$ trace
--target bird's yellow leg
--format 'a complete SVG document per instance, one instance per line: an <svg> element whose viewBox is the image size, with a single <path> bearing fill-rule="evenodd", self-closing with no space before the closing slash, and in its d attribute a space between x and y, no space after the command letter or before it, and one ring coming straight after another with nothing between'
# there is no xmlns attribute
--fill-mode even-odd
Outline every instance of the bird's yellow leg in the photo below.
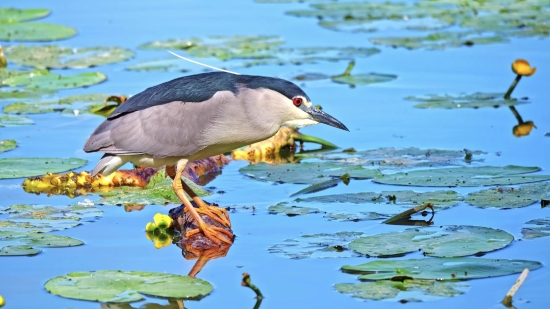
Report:
<svg viewBox="0 0 550 309"><path fill-rule="evenodd" d="M198 207L197 212L206 215L212 219L225 226L231 227L231 224L229 216L225 208L214 206L210 206L205 202L196 194L192 190L182 179L181 184L183 189L188 196L196 203ZM172 166L166 166L166 174L173 179L178 179L175 174L176 174L176 169Z"/></svg>
<svg viewBox="0 0 550 309"><path fill-rule="evenodd" d="M201 217L190 202L185 195L182 185L181 177L188 160L182 158L176 165L176 171L174 179L172 183L173 188L175 193L182 202L187 210L191 215L195 221L198 226L198 230L202 231L206 237L210 239L214 243L218 245L222 242L232 245L232 239L233 235L228 231L222 228L212 226L207 224ZM198 233L194 230L187 233L191 235Z"/></svg>

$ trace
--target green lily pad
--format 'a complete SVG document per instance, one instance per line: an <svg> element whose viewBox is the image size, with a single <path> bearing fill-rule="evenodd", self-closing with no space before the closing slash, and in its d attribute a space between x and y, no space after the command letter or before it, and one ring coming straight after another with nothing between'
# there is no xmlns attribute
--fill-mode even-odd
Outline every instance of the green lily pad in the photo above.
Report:
<svg viewBox="0 0 550 309"><path fill-rule="evenodd" d="M130 65L125 68L125 70L132 71L146 72L151 71L182 72L186 72L190 71L189 67L189 63L185 62L178 58L170 58L166 59L147 61L141 62Z"/></svg>
<svg viewBox="0 0 550 309"><path fill-rule="evenodd" d="M416 49L439 50L464 46L481 45L500 43L505 43L509 41L506 38L498 35L490 36L482 36L478 35L474 32L438 32L423 36L399 37L378 37L369 39L373 44L396 48Z"/></svg>
<svg viewBox="0 0 550 309"><path fill-rule="evenodd" d="M336 284L335 289L341 293L348 294L356 298L372 300L376 300L397 301L402 303L409 302L432 301L463 294L469 289L469 285L463 283L441 282L433 280L405 280L403 281L378 281L366 283L354 283Z"/></svg>
<svg viewBox="0 0 550 309"><path fill-rule="evenodd" d="M362 254L370 256L386 256L401 255L422 250L425 256L446 257L456 257L465 256L488 252L500 249L508 245L514 240L513 236L506 232L501 230L484 227L472 226L445 226L441 227L428 227L417 229L408 229L402 232L394 232L364 237L357 239L350 243L350 248Z"/></svg>
<svg viewBox="0 0 550 309"><path fill-rule="evenodd" d="M60 40L69 38L77 34L75 29L65 26L53 24L32 22L25 22L21 23L2 24L0 28L0 41L27 41L40 42Z"/></svg>
<svg viewBox="0 0 550 309"><path fill-rule="evenodd" d="M213 289L212 285L205 281L200 279L177 275L153 272L127 271L102 270L93 272L75 272L62 276L51 279L45 283L46 290L53 294L68 298L83 300L95 301L105 303L123 303L137 301L144 299L142 294L159 297L177 299L199 299L209 294Z"/></svg>
<svg viewBox="0 0 550 309"><path fill-rule="evenodd" d="M431 186L436 187L440 186L451 187L464 187L479 186L519 184L542 181L550 179L550 175L526 175L526 173L532 173L541 169L537 167L532 167L514 166L510 165L502 167L485 166L479 167L463 167L417 170L392 174L388 174L376 177L373 181L378 183L398 185L421 186Z"/></svg>
<svg viewBox="0 0 550 309"><path fill-rule="evenodd" d="M37 176L46 174L47 172L56 173L64 172L70 170L80 167L86 164L86 160L74 158L65 159L55 158L2 158L0 161L0 179L13 178L19 178Z"/></svg>
<svg viewBox="0 0 550 309"><path fill-rule="evenodd" d="M31 125L35 124L32 120L24 116L12 115L0 114L0 127L9 126Z"/></svg>
<svg viewBox="0 0 550 309"><path fill-rule="evenodd" d="M407 277L412 279L447 280L466 280L502 276L521 272L526 268L533 270L543 266L540 262L535 261L523 260L491 259L481 258L430 258L403 260L377 260L355 266L351 266L347 265L342 267L343 272L362 275L358 279L365 280L377 280L390 279L398 277Z"/></svg>
<svg viewBox="0 0 550 309"><path fill-rule="evenodd" d="M397 78L397 75L385 74L369 73L371 74L365 74L343 75L339 75L331 77L332 81L343 84L347 84L353 87L356 86L373 84L374 83L388 82L393 80Z"/></svg>
<svg viewBox="0 0 550 309"><path fill-rule="evenodd" d="M476 108L490 107L495 108L501 106L513 106L528 103L528 101L522 99L520 100L507 100L503 99L504 95L503 93L481 93L477 92L472 94L448 95L430 95L417 97L413 96L406 97L405 99L411 101L422 102L413 106L416 108L436 108L451 109Z"/></svg>
<svg viewBox="0 0 550 309"><path fill-rule="evenodd" d="M105 102L105 99L109 97L109 95L101 94L87 94L85 95L75 95L63 97L57 100L49 99L43 99L39 101L22 102L18 102L6 105L3 108L4 113L23 114L38 114L54 112L58 112L74 114L75 109L80 113L97 113L96 110L102 110L106 108L116 108L117 104L113 102Z"/></svg>
<svg viewBox="0 0 550 309"><path fill-rule="evenodd" d="M293 164L270 165L263 163L247 166L240 169L240 172L256 179L262 180L283 182L287 183L308 184L317 184L331 179L331 177L339 177L347 173L352 178L366 179L376 177L380 175L378 171L364 168L360 166L348 165L326 162L310 163Z"/></svg>
<svg viewBox="0 0 550 309"><path fill-rule="evenodd" d="M334 258L353 257L358 256L358 254L350 250L348 245L351 240L355 239L363 234L362 232L340 232L333 234L328 234L324 233L311 235L302 235L301 237L293 239L288 239L269 248L268 252L293 259L316 258Z"/></svg>
<svg viewBox="0 0 550 309"><path fill-rule="evenodd" d="M101 193L102 199L98 201L99 204L108 205L144 204L147 205L152 204L163 205L167 203L181 203L180 199L176 196L172 187L172 180L165 176L165 170L160 170L156 175L151 178L148 184L145 188L125 187L121 187L108 192ZM184 181L197 195L202 197L211 195L211 193L201 188L191 181L185 178L182 178Z"/></svg>
<svg viewBox="0 0 550 309"><path fill-rule="evenodd" d="M134 53L130 50L118 47L102 47L76 48L62 47L53 45L43 46L36 46L16 45L3 48L7 58L10 62L23 66L29 66L41 69L85 68L115 63L128 60L134 56Z"/></svg>
<svg viewBox="0 0 550 309"><path fill-rule="evenodd" d="M3 227L0 220L0 231L19 231L23 228L41 232L61 230L77 226L87 222L92 222L103 216L103 211L94 207L77 205L58 207L39 205L16 204L5 208L0 208L0 214L9 214L8 222L21 223L21 225L12 226L6 225Z"/></svg>
<svg viewBox="0 0 550 309"><path fill-rule="evenodd" d="M77 239L65 236L53 235L32 232L28 233L10 232L0 231L0 256L29 255L36 255L42 251L34 247L65 247L78 246L84 244L83 242Z"/></svg>
<svg viewBox="0 0 550 309"><path fill-rule="evenodd" d="M319 213L320 211L319 209L315 208L295 206L291 206L284 202L283 203L279 203L268 208L268 212L271 214L284 214L288 216L307 215L305 214L314 213Z"/></svg>
<svg viewBox="0 0 550 309"><path fill-rule="evenodd" d="M0 140L0 153L8 151L13 149L17 147L17 144L15 140Z"/></svg>
<svg viewBox="0 0 550 309"><path fill-rule="evenodd" d="M503 209L524 207L532 204L550 195L550 183L537 183L535 184L527 184L516 188L512 187L498 187L471 193L468 194L465 200L468 204L478 207L485 208L493 207Z"/></svg>
<svg viewBox="0 0 550 309"><path fill-rule="evenodd" d="M37 75L33 73L25 75L20 75L9 78L2 81L2 85L8 85L14 87L21 86L25 86L25 89L32 90L53 90L85 87L97 84L103 81L107 78L104 74L97 72L81 73L68 76L61 76L47 71L42 74Z"/></svg>
<svg viewBox="0 0 550 309"><path fill-rule="evenodd" d="M529 225L536 225L534 226L523 227L521 232L523 236L523 239L531 239L550 236L550 217L545 217L547 218L542 218L531 220L525 223Z"/></svg>
<svg viewBox="0 0 550 309"><path fill-rule="evenodd" d="M4 8L0 8L0 23L4 24L9 23L16 23L38 19L42 18L49 15L50 11L46 9L26 9Z"/></svg>
<svg viewBox="0 0 550 309"><path fill-rule="evenodd" d="M65 224L62 228L56 228L51 225L53 224L44 223L37 221L39 220L34 220L34 223L16 221L18 222L10 221L6 221L0 220L0 231L19 232L27 232L44 233L67 228L70 227L77 226L78 223L73 224L73 226L69 226Z"/></svg>

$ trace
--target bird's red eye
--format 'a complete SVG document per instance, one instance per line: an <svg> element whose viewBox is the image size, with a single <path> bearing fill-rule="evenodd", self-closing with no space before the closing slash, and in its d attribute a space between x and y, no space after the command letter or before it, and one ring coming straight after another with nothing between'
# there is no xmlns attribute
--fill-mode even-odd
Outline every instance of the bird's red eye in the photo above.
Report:
<svg viewBox="0 0 550 309"><path fill-rule="evenodd" d="M297 97L293 99L293 104L297 107L301 106L302 102L303 104L303 99L299 97Z"/></svg>

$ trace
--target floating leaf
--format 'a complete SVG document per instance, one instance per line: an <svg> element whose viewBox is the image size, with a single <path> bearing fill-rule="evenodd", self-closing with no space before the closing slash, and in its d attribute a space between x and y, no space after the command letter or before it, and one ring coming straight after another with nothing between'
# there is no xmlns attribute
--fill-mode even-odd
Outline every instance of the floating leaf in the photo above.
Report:
<svg viewBox="0 0 550 309"><path fill-rule="evenodd" d="M397 78L397 75L385 74L369 73L371 74L365 74L343 75L338 75L331 78L334 82L343 84L347 84L353 87L356 86L373 84L374 83L388 82L393 80Z"/></svg>
<svg viewBox="0 0 550 309"><path fill-rule="evenodd" d="M69 113L73 114L76 109L81 113L94 113L94 110L99 110L111 107L117 108L115 107L119 105L113 102L104 102L110 95L102 94L88 94L84 95L75 95L63 97L57 100L47 100L43 99L37 102L18 102L6 105L3 109L4 113L25 114L37 114L55 112Z"/></svg>
<svg viewBox="0 0 550 309"><path fill-rule="evenodd" d="M532 167L514 166L510 165L502 167L485 166L479 167L466 167L448 168L417 170L413 171L382 175L375 178L374 182L386 184L417 186L431 186L435 187L439 186L452 187L487 186L492 185L506 185L527 183L540 181L549 180L550 176L546 175L527 175L524 173L532 173L541 169L537 167Z"/></svg>
<svg viewBox="0 0 550 309"><path fill-rule="evenodd" d="M42 251L34 247L65 247L78 246L84 244L82 241L66 236L52 235L32 232L28 233L10 232L0 231L0 256L29 255L36 255Z"/></svg>
<svg viewBox="0 0 550 309"><path fill-rule="evenodd" d="M9 126L30 125L34 124L34 122L30 119L26 117L22 116L12 115L0 114L0 127Z"/></svg>
<svg viewBox="0 0 550 309"><path fill-rule="evenodd" d="M326 233L310 235L302 235L301 237L293 239L288 239L269 248L268 252L273 253L294 259L315 258L337 258L358 256L358 254L348 249L348 245L350 241L362 235L362 232L339 232L334 234L326 234Z"/></svg>
<svg viewBox="0 0 550 309"><path fill-rule="evenodd" d="M32 90L52 90L85 87L97 84L107 79L107 77L103 74L99 72L80 73L75 75L63 76L49 72L45 72L42 74L37 75L33 73L24 75L20 75L9 78L2 81L2 84L12 86L25 86L25 89Z"/></svg>
<svg viewBox="0 0 550 309"><path fill-rule="evenodd" d="M0 28L0 41L32 41L36 42L51 41L66 39L76 35L76 30L72 28L60 25L34 22L25 22L21 23L2 24Z"/></svg>
<svg viewBox="0 0 550 309"><path fill-rule="evenodd" d="M531 239L550 236L550 217L545 217L547 218L542 218L531 220L524 224L534 225L536 226L523 227L522 231L523 239Z"/></svg>
<svg viewBox="0 0 550 309"><path fill-rule="evenodd" d="M0 140L0 153L8 151L13 149L17 147L17 144L15 140Z"/></svg>
<svg viewBox="0 0 550 309"><path fill-rule="evenodd" d="M503 99L504 95L503 93L481 93L477 92L472 94L448 95L430 95L415 97L417 96L410 96L405 98L406 100L420 102L422 102L413 106L417 108L438 108L449 109L472 108L490 107L495 108L501 106L513 106L527 103L529 102L523 99L519 100L507 100Z"/></svg>
<svg viewBox="0 0 550 309"><path fill-rule="evenodd" d="M199 299L209 294L213 288L208 282L198 279L184 276L162 273L150 272L128 271L101 270L93 272L75 272L62 276L51 279L45 283L45 287L49 292L63 297L84 300L95 301L105 303L122 303L142 300L144 298L141 294L149 295L158 297L178 299Z"/></svg>
<svg viewBox="0 0 550 309"><path fill-rule="evenodd" d="M53 224L44 223L37 221L33 224L28 222L24 222L16 221L18 222L10 221L4 221L0 220L0 231L19 232L27 232L44 233L67 228L72 227L78 225L78 223L74 223L70 226L66 224L61 228L56 228L51 225Z"/></svg>
<svg viewBox="0 0 550 309"><path fill-rule="evenodd" d="M133 57L134 53L130 50L119 47L103 47L71 48L52 45L42 46L36 46L17 45L4 48L7 57L10 62L23 66L29 66L41 69L85 68L115 63L127 60Z"/></svg>
<svg viewBox="0 0 550 309"><path fill-rule="evenodd" d="M315 184L329 180L333 177L339 177L347 173L350 177L363 179L372 178L381 174L378 171L364 168L360 166L347 165L335 163L321 162L316 163L285 164L277 165L270 165L263 163L247 166L240 169L240 172L256 179L271 181L277 181L290 183Z"/></svg>
<svg viewBox="0 0 550 309"><path fill-rule="evenodd" d="M267 209L270 214L284 214L288 216L307 215L305 214L314 213L320 213L319 209L315 208L304 207L294 206L289 206L288 203L278 203L278 204L271 206Z"/></svg>
<svg viewBox="0 0 550 309"><path fill-rule="evenodd" d="M66 171L80 167L86 164L86 160L74 158L65 159L53 158L2 158L0 161L0 179L13 178L19 178L35 176L46 174L48 172L57 173Z"/></svg>
<svg viewBox="0 0 550 309"><path fill-rule="evenodd" d="M524 207L533 204L546 196L550 195L550 183L539 183L535 184L527 184L516 188L512 187L503 187L493 188L476 192L469 193L464 201L476 207L487 208L492 207L504 209Z"/></svg>
<svg viewBox="0 0 550 309"><path fill-rule="evenodd" d="M38 19L42 18L49 15L50 11L46 9L26 9L4 8L0 8L0 23L4 24L9 23L16 23Z"/></svg>
<svg viewBox="0 0 550 309"><path fill-rule="evenodd" d="M465 256L488 252L503 248L513 241L515 237L504 231L485 227L469 226L445 226L443 227L429 227L417 229L408 229L402 232L394 232L364 237L357 239L350 243L350 248L362 254L370 256L389 256L406 254L415 251L422 250L424 255L440 257L456 257Z"/></svg>
<svg viewBox="0 0 550 309"><path fill-rule="evenodd" d="M360 274L359 280L374 280L391 279L397 277L407 277L412 279L449 280L466 280L502 276L521 272L526 268L533 270L542 266L541 262L524 260L493 259L477 258L431 258L400 260L377 260L355 266L351 266L347 265L342 267L342 271L355 274Z"/></svg>
<svg viewBox="0 0 550 309"><path fill-rule="evenodd" d="M469 285L463 283L441 282L433 280L405 280L401 281L379 281L364 283L357 283L335 284L336 290L342 293L349 294L356 298L374 300L381 300L398 301L403 303L410 302L431 301L463 294L469 289Z"/></svg>
<svg viewBox="0 0 550 309"><path fill-rule="evenodd" d="M439 50L464 46L481 45L508 42L508 39L498 35L490 36L481 36L474 32L467 31L469 32L438 32L425 36L397 37L383 37L371 38L369 39L373 44L386 46L396 48L416 49Z"/></svg>
<svg viewBox="0 0 550 309"><path fill-rule="evenodd" d="M125 70L132 71L142 71L140 72L149 71L156 71L179 72L187 72L191 70L188 68L189 64L185 62L178 58L169 58L166 59L147 61L132 64L126 67Z"/></svg>

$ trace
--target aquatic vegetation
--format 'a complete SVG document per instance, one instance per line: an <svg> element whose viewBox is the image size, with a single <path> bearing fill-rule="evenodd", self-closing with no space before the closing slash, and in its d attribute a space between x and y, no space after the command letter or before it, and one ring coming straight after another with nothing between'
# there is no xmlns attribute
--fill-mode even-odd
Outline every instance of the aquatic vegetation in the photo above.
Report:
<svg viewBox="0 0 550 309"><path fill-rule="evenodd" d="M523 207L531 205L542 199L547 198L550 194L550 183L545 182L543 183L529 184L516 187L498 187L470 193L466 196L465 201L469 204L477 207L486 208L493 208L506 209Z"/></svg>
<svg viewBox="0 0 550 309"><path fill-rule="evenodd" d="M61 172L81 167L87 163L87 160L72 158L63 159L59 158L2 158L0 161L0 179L13 178L20 178L41 175L48 173L54 173Z"/></svg>
<svg viewBox="0 0 550 309"><path fill-rule="evenodd" d="M35 123L30 119L28 117L16 115L12 115L0 114L0 127L11 126L31 125Z"/></svg>
<svg viewBox="0 0 550 309"><path fill-rule="evenodd" d="M0 153L12 150L16 148L17 146L17 142L14 140L0 140Z"/></svg>
<svg viewBox="0 0 550 309"><path fill-rule="evenodd" d="M477 92L472 94L467 94L451 95L447 94L443 95L434 95L412 96L406 97L405 100L420 102L414 105L415 108L440 108L447 109L482 108L489 107L494 108L502 106L511 106L529 103L529 101L525 99L511 100L505 100L503 97L504 93L485 93Z"/></svg>
<svg viewBox="0 0 550 309"><path fill-rule="evenodd" d="M546 237L550 236L550 217L546 217L544 218L540 218L531 220L525 223L527 226L523 228L521 232L523 236L523 239L533 239L541 237Z"/></svg>
<svg viewBox="0 0 550 309"><path fill-rule="evenodd" d="M80 73L72 75L64 76L46 71L33 71L28 74L23 74L15 76L2 80L2 84L5 85L15 87L25 86L24 89L31 90L53 90L85 87L97 84L107 79L105 75L99 72Z"/></svg>
<svg viewBox="0 0 550 309"><path fill-rule="evenodd" d="M280 243L274 245L269 248L268 252L293 259L318 258L342 258L359 256L359 254L349 249L349 242L364 234L361 232L340 232L332 234L325 233L310 235L301 235L299 238L287 239Z"/></svg>
<svg viewBox="0 0 550 309"><path fill-rule="evenodd" d="M66 236L54 235L31 232L26 232L0 231L0 256L20 256L24 255L31 256L36 255L43 251L36 248L46 247L50 248L67 247L83 245L84 243L77 239Z"/></svg>

